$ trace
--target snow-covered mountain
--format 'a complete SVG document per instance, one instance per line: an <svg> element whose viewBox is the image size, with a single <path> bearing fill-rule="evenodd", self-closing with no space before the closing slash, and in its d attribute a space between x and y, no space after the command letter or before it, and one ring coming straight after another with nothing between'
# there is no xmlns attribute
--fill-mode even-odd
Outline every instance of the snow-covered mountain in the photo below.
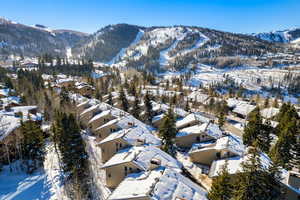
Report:
<svg viewBox="0 0 300 200"><path fill-rule="evenodd" d="M115 25L110 25L103 28L98 31L92 35L86 40L80 43L73 48L72 51L78 57L85 57L90 58L97 61L108 62L115 56L117 55L122 48L126 48L132 43L139 31L143 27L134 26L136 25L120 24Z"/></svg>
<svg viewBox="0 0 300 200"><path fill-rule="evenodd" d="M14 55L35 56L40 55L45 53L56 54L66 54L67 47L73 47L77 43L87 37L87 34L82 33L74 31L66 30L52 30L45 26L41 25L28 26L21 24L2 18L0 18L0 56Z"/></svg>
<svg viewBox="0 0 300 200"><path fill-rule="evenodd" d="M158 71L169 69L178 71L183 69L192 68L199 63L217 66L217 67L242 65L241 61L245 58L249 59L282 52L285 52L286 47L280 43L287 42L295 43L299 42L300 34L300 29L270 33L264 33L253 35L239 34L192 26L149 27L143 27L134 25L124 24L109 25L90 35L74 31L66 30L53 30L43 25L27 26L1 18L0 21L0 56L17 55L21 55L34 57L46 53L68 57L92 59L94 61L104 63L108 65L150 69L152 71Z"/></svg>
<svg viewBox="0 0 300 200"><path fill-rule="evenodd" d="M290 29L282 31L275 31L263 33L253 34L254 36L267 41L271 42L288 43L295 43L300 42L300 28L296 28L294 29Z"/></svg>
<svg viewBox="0 0 300 200"><path fill-rule="evenodd" d="M192 64L196 64L208 58L213 57L255 56L258 56L279 51L281 47L275 44L248 35L231 33L198 27L184 26L160 27L148 27L148 28L125 24L117 24L108 26L91 35L87 41L75 46L72 50L75 56L91 58L95 61L102 62L108 64L113 64L118 66L143 67L154 69L168 68L179 69L186 67Z"/></svg>

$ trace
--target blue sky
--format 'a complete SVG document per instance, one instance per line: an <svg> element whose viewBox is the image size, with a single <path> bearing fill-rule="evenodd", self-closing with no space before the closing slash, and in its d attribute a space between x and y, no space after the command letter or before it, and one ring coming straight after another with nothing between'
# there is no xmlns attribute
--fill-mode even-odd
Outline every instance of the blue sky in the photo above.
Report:
<svg viewBox="0 0 300 200"><path fill-rule="evenodd" d="M57 29L62 28L76 30L91 33L109 24L124 23L135 24L144 26L175 25L192 25L234 32L248 33L287 29L286 28L300 27L300 0L3 0L1 3L1 11L0 16L22 23L30 25L35 24L41 24Z"/></svg>

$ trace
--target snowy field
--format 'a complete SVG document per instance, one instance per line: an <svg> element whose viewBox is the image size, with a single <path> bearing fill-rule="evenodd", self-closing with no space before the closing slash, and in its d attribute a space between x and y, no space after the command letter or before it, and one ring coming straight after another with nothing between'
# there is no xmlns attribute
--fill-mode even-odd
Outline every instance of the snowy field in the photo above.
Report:
<svg viewBox="0 0 300 200"><path fill-rule="evenodd" d="M48 144L46 148L47 151L44 163L44 169L41 169L34 173L30 175L26 174L20 167L19 163L15 163L11 164L11 171L8 165L4 166L2 171L0 173L0 200L67 200L67 199L63 192L63 188L60 180L62 174L59 168L59 164L57 155L55 152L52 144Z"/></svg>

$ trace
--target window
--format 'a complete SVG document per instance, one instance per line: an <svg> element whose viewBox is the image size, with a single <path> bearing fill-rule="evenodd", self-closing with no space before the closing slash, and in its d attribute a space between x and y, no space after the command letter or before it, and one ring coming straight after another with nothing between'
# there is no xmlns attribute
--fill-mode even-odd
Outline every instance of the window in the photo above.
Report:
<svg viewBox="0 0 300 200"><path fill-rule="evenodd" d="M119 145L120 149L122 146L121 142Z"/></svg>
<svg viewBox="0 0 300 200"><path fill-rule="evenodd" d="M109 172L108 177L109 178L111 178L111 174Z"/></svg>
<svg viewBox="0 0 300 200"><path fill-rule="evenodd" d="M126 165L124 168L125 171L124 172L126 177L128 173L127 170L128 170Z"/></svg>
<svg viewBox="0 0 300 200"><path fill-rule="evenodd" d="M198 142L200 142L200 137L198 135L196 138L197 143Z"/></svg>

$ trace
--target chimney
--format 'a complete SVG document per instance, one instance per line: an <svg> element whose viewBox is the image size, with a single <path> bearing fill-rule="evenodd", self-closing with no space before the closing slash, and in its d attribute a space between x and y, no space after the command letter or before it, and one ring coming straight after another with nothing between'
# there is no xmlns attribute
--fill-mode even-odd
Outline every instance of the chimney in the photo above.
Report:
<svg viewBox="0 0 300 200"><path fill-rule="evenodd" d="M160 165L161 167L161 160L160 159L152 158L150 161L149 171L150 170L152 170L158 168Z"/></svg>
<svg viewBox="0 0 300 200"><path fill-rule="evenodd" d="M136 146L141 146L145 144L145 140L143 139L137 139L136 142Z"/></svg>

